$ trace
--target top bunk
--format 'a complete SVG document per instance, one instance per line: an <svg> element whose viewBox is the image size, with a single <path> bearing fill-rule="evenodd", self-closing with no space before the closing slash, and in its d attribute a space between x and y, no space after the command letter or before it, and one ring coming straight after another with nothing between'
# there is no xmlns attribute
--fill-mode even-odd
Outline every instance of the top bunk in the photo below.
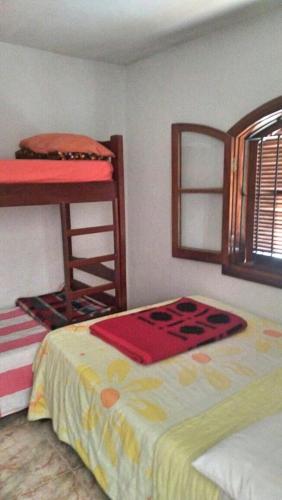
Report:
<svg viewBox="0 0 282 500"><path fill-rule="evenodd" d="M7 160L0 160L0 207L32 205L90 202L95 201L110 201L123 196L123 139L121 135L112 135L109 140L100 142L113 152L114 156L111 161L91 160L71 160L66 161L56 160L25 159Z"/></svg>

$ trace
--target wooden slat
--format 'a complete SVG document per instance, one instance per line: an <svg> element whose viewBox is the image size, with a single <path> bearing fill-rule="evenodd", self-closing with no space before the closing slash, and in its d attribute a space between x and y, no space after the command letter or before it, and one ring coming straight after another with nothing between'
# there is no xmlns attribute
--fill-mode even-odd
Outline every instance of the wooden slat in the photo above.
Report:
<svg viewBox="0 0 282 500"><path fill-rule="evenodd" d="M223 192L223 188L182 188L178 190L179 193L196 194L222 194Z"/></svg>
<svg viewBox="0 0 282 500"><path fill-rule="evenodd" d="M111 181L103 182L74 183L30 184L0 184L0 207L31 205L38 205L68 203L75 203L109 201L113 200L117 194L117 187L115 183Z"/></svg>
<svg viewBox="0 0 282 500"><path fill-rule="evenodd" d="M115 279L115 270L112 269L106 266L101 263L94 263L90 264L86 264L85 266L81 265L79 266L79 270L83 271L87 273L101 278L110 281L114 281ZM79 260L75 257L72 257L77 260Z"/></svg>
<svg viewBox="0 0 282 500"><path fill-rule="evenodd" d="M115 296L108 294L104 292L94 292L87 295L94 299L106 305L111 307L115 307L116 303ZM78 280L74 279L72 282L72 290L79 290L87 288L89 285L86 284Z"/></svg>
<svg viewBox="0 0 282 500"><path fill-rule="evenodd" d="M100 225L102 226L84 227L86 228L69 229L67 232L67 236L69 237L83 235L97 233L105 232L109 232L114 230L114 225Z"/></svg>
<svg viewBox="0 0 282 500"><path fill-rule="evenodd" d="M114 254L109 254L107 255L99 256L91 258L73 258L73 259L69 261L68 266L70 268L79 268L84 267L88 265L104 262L116 260L116 255Z"/></svg>
<svg viewBox="0 0 282 500"><path fill-rule="evenodd" d="M103 291L115 289L115 283L111 282L111 283L101 285L93 287L87 287L82 289L74 290L76 291L71 291L70 294L71 299L73 299L86 295L92 295L96 293L103 292Z"/></svg>

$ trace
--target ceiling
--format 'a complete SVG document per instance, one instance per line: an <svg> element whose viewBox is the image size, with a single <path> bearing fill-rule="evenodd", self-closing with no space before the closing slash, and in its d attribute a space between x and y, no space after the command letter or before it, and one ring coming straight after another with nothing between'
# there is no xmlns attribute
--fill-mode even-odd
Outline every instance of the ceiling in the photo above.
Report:
<svg viewBox="0 0 282 500"><path fill-rule="evenodd" d="M224 25L244 20L247 16L254 16L265 13L271 7L281 5L281 0L0 0L0 41L36 48L62 54L112 63L128 64L187 40L195 38Z"/></svg>

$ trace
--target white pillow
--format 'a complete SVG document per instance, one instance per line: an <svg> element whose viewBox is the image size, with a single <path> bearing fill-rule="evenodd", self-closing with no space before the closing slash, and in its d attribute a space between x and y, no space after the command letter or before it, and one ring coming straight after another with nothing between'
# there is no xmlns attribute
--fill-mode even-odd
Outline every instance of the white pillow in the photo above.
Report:
<svg viewBox="0 0 282 500"><path fill-rule="evenodd" d="M254 424L220 442L194 461L193 466L201 473L214 482L235 500L282 500L282 412Z"/></svg>

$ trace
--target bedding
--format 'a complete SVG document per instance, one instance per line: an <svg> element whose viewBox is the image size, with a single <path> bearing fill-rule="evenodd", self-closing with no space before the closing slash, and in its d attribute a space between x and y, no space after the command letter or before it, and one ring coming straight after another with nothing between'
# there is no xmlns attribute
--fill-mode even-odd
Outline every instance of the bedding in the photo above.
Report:
<svg viewBox="0 0 282 500"><path fill-rule="evenodd" d="M61 291L38 296L17 298L16 305L18 306L36 320L45 325L48 330L58 328L69 323L69 321L66 315L66 297L64 292L62 289ZM73 314L72 319L73 323L94 318L98 316L105 315L111 311L111 307L105 305L89 296L83 296L72 301Z"/></svg>
<svg viewBox="0 0 282 500"><path fill-rule="evenodd" d="M279 412L256 423L227 438L213 447L193 462L193 466L199 471L217 484L235 500L278 500L282 498L282 413Z"/></svg>
<svg viewBox="0 0 282 500"><path fill-rule="evenodd" d="M2 417L28 407L32 384L32 363L41 341L49 330L40 324L18 307L13 308L0 311L0 417Z"/></svg>
<svg viewBox="0 0 282 500"><path fill-rule="evenodd" d="M44 340L34 363L34 382L28 419L51 418L59 439L71 445L96 477L101 486L113 500L139 500L184 500L219 500L221 493L217 486L194 469L191 463L220 440L256 421L282 410L282 326L203 297L192 297L196 300L241 316L247 321L248 326L245 331L220 341L205 345L153 365L143 366L131 360L114 348L89 333L89 326L100 319L66 327L51 332Z"/></svg>
<svg viewBox="0 0 282 500"><path fill-rule="evenodd" d="M44 153L37 153L29 149L21 148L15 152L15 159L29 159L62 160L90 160L94 161L99 160L108 160L109 157L100 156L94 153L70 152L63 152L59 151Z"/></svg>
<svg viewBox="0 0 282 500"><path fill-rule="evenodd" d="M19 146L22 148L26 148L36 153L64 152L94 153L98 156L105 157L114 157L113 152L94 139L84 135L67 133L47 133L37 135L21 140Z"/></svg>
<svg viewBox="0 0 282 500"><path fill-rule="evenodd" d="M238 316L191 299L181 298L168 306L156 307L135 313L128 313L122 317L106 319L90 326L91 333L112 345L135 361L144 364L148 364L168 358L210 342L217 341L246 328L246 322Z"/></svg>
<svg viewBox="0 0 282 500"><path fill-rule="evenodd" d="M108 181L112 180L112 176L113 168L111 163L106 161L93 161L75 160L71 161L49 160L0 160L0 184L29 183L68 183L87 182Z"/></svg>

